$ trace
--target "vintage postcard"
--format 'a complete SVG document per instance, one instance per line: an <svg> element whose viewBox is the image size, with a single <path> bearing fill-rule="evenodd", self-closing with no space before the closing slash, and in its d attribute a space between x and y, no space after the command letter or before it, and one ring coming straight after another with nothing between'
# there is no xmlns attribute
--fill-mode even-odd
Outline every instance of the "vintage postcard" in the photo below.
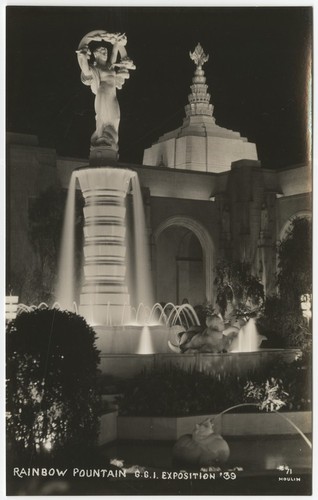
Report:
<svg viewBox="0 0 318 500"><path fill-rule="evenodd" d="M109 7L7 5L6 16L6 495L312 495L312 92L313 8L309 7L237 7L189 6Z"/></svg>

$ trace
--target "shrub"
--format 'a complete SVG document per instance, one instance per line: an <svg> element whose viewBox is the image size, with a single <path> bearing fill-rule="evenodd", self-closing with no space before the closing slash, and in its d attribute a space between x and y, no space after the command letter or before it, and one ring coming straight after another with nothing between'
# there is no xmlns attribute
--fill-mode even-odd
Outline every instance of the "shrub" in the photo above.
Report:
<svg viewBox="0 0 318 500"><path fill-rule="evenodd" d="M274 365L271 371L272 376L277 378L281 377L284 382L284 388L288 394L286 408L292 411L301 410L310 410L312 401L312 358L311 351L305 350L301 356L297 358L294 362L289 364L282 361L282 360Z"/></svg>
<svg viewBox="0 0 318 500"><path fill-rule="evenodd" d="M285 238L280 242L278 250L278 269L277 282L280 295L284 301L292 308L296 308L300 314L300 298L302 294L311 294L312 290L312 245L311 222L305 218L296 218L291 222L291 227Z"/></svg>
<svg viewBox="0 0 318 500"><path fill-rule="evenodd" d="M220 308L222 315L225 312L227 300L227 296L230 291L233 296L233 301L238 310L243 310L248 309L248 301L251 300L254 307L259 307L262 305L264 298L264 289L262 284L259 279L251 274L251 267L249 263L245 262L230 262L222 261L217 264L215 271L216 273L215 283L217 290L217 297L216 301Z"/></svg>
<svg viewBox="0 0 318 500"><path fill-rule="evenodd" d="M158 416L181 416L217 412L219 408L223 409L225 404L229 401L234 404L241 395L243 387L236 376L223 374L216 377L192 370L186 372L176 367L171 366L142 372L133 380L127 382L119 407L121 415Z"/></svg>
<svg viewBox="0 0 318 500"><path fill-rule="evenodd" d="M261 334L265 335L268 339L272 347L299 347L305 350L311 350L312 338L310 329L306 320L303 316L299 308L291 308L283 297L274 296L266 299L263 315L257 320L257 326Z"/></svg>
<svg viewBox="0 0 318 500"><path fill-rule="evenodd" d="M132 380L127 381L122 396L119 400L119 411L121 415L142 416L183 416L201 414L215 414L237 404L255 402L262 411L284 408L290 410L307 410L311 408L311 382L310 361L304 357L289 363L275 360L275 364L271 364L258 371L251 372L241 376L223 373L215 374L208 374L193 370L185 371L178 367L168 366L151 370L144 370ZM252 411L245 408L238 411Z"/></svg>
<svg viewBox="0 0 318 500"><path fill-rule="evenodd" d="M250 402L258 404L261 410L272 411L277 411L286 406L287 399L289 395L283 388L283 383L281 379L276 379L272 376L271 379L264 382L257 384L249 380L244 388L244 398L246 402Z"/></svg>
<svg viewBox="0 0 318 500"><path fill-rule="evenodd" d="M301 295L312 293L312 247L311 224L306 218L295 218L292 222L291 227L285 238L280 243L278 249L278 272L277 277L278 295L267 298L262 316L258 322L259 330L276 345L284 347L299 347L310 350L312 341L311 326L301 311Z"/></svg>
<svg viewBox="0 0 318 500"><path fill-rule="evenodd" d="M56 277L56 271L59 256L66 198L66 191L58 184L49 187L30 203L28 217L28 237L31 245L36 256L32 266L29 261L25 265L25 272L14 273L10 279L14 290L20 297L20 301L29 304L38 304L43 301L51 304L55 301L54 285ZM81 268L80 263L82 258L83 218L82 212L83 200L81 195L76 194L76 202L75 207L76 211L75 226L75 268L76 274L75 279L79 281Z"/></svg>
<svg viewBox="0 0 318 500"><path fill-rule="evenodd" d="M68 446L68 450L93 446L98 437L98 413L100 406L100 398L97 388L99 353L95 346L95 333L82 317L65 311L39 309L29 313L22 313L8 325L6 336L7 358L7 437L10 451L19 455L39 454L49 450L54 456Z"/></svg>

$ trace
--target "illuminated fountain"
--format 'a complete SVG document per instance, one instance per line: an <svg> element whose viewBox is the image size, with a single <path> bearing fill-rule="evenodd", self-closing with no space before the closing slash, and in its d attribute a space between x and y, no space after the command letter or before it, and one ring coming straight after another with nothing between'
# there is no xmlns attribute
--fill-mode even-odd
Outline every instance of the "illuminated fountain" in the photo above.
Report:
<svg viewBox="0 0 318 500"><path fill-rule="evenodd" d="M151 307L153 302L149 269L149 253L147 248L145 223L140 189L137 174L132 170L109 167L85 168L73 172L68 197L64 233L65 237L62 249L57 300L62 308L72 310L75 296L74 277L74 211L76 178L85 200L84 215L85 219L84 230L84 278L79 300L79 312L95 329L99 337L97 343L102 352L122 353L141 352L167 352L167 343L172 327L183 320L186 328L199 320L189 304L178 307L169 304L171 311L168 318L164 309L158 303ZM134 236L129 240L134 242L133 260L131 256L129 264L136 270L135 279L128 279L126 196L131 191L133 201L133 220ZM147 325L156 336L156 341L150 339L154 336L143 331L141 336L147 346L140 346L141 325Z"/></svg>
<svg viewBox="0 0 318 500"><path fill-rule="evenodd" d="M125 47L127 42L126 36L99 31L87 33L80 43L77 53L82 82L90 87L95 96L96 129L91 138L89 166L77 170L72 173L67 201L58 284L56 294L56 307L73 311L80 313L94 329L97 335L97 346L101 353L101 369L119 375L130 375L147 365L148 354L158 356L154 362L173 362L194 368L199 363L199 370L222 369L231 370L232 360L249 351L257 351L260 341L254 321L250 320L241 330L231 349L238 353L216 354L206 353L177 355L169 350L168 340L175 342L179 332L188 330L192 325L199 325L199 321L192 307L188 303L178 307L170 303L163 308L159 303L154 305L150 280L150 262L142 197L137 173L133 170L118 166L118 133L120 114L116 93L129 77L129 71L135 69L133 62L128 58ZM78 187L81 191L85 201L84 218L83 278L80 293L76 293L74 282L75 271L74 263L75 194ZM106 45L112 45L110 56ZM118 361L126 356L126 364ZM128 211L132 205L132 214ZM249 364L245 358L245 367ZM129 205L128 198L133 202Z"/></svg>
<svg viewBox="0 0 318 500"><path fill-rule="evenodd" d="M79 301L78 311L97 332L97 346L104 353L140 353L167 352L169 338L177 332L199 322L191 306L176 306L167 303L166 309L153 302L152 287L150 281L150 262L142 197L137 173L130 169L118 167L118 132L120 113L116 93L129 77L129 70L135 69L133 62L129 59L125 48L127 40L125 35L96 30L84 36L77 51L78 62L81 69L81 81L89 86L95 95L96 129L91 138L90 165L72 172L67 201L56 299L61 308L72 310L75 298ZM76 294L74 283L75 270L74 263L75 192L78 184L85 201L84 216L83 281L80 294ZM132 198L133 215L128 228L127 219L127 194ZM108 45L113 46L109 56ZM129 235L130 225L133 229Z"/></svg>

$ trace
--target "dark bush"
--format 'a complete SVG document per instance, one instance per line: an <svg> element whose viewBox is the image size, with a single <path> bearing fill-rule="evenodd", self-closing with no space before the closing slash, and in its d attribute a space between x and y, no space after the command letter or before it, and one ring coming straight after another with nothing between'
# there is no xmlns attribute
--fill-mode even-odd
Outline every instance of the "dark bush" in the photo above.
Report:
<svg viewBox="0 0 318 500"><path fill-rule="evenodd" d="M181 416L208 413L212 413L225 405L228 401L235 402L241 399L242 387L237 377L224 374L216 377L195 371L184 371L176 367L171 366L149 371L145 370L133 380L127 382L119 407L121 415L164 416Z"/></svg>
<svg viewBox="0 0 318 500"><path fill-rule="evenodd" d="M299 308L293 308L287 303L283 297L274 296L266 299L264 310L262 316L257 321L257 326L260 333L266 336L269 342L269 347L278 347L282 348L299 347L304 350L311 350L312 338L311 331L307 321L303 316Z"/></svg>
<svg viewBox="0 0 318 500"><path fill-rule="evenodd" d="M220 308L221 313L224 315L226 307L227 299L231 299L237 309L244 310L247 308L248 300L252 300L254 307L261 307L264 299L264 289L262 284L258 278L252 274L250 264L246 262L234 262L220 261L215 268L216 277L214 282L217 292L217 296L216 301Z"/></svg>
<svg viewBox="0 0 318 500"><path fill-rule="evenodd" d="M251 383L256 386L265 388L267 381L273 388L278 381L279 389L275 394L287 393L287 397L283 396L282 410L307 410L311 408L311 363L305 356L291 363L277 361L257 371L251 372L241 376L223 373L215 374L207 374L197 371L185 371L180 368L171 366L150 370L145 370L132 380L127 381L122 396L119 401L119 411L121 415L142 416L183 416L201 414L215 414L235 405L252 401L246 384ZM266 411L271 408L271 403L268 399L268 393L264 389L258 396L254 402ZM248 408L239 411L252 411ZM266 406L264 397L267 401Z"/></svg>
<svg viewBox="0 0 318 500"><path fill-rule="evenodd" d="M308 219L299 217L293 220L290 229L284 239L280 242L278 250L278 269L277 282L280 295L284 301L292 308L297 309L300 314L300 298L302 294L312 294L312 232L311 223Z"/></svg>
<svg viewBox="0 0 318 500"><path fill-rule="evenodd" d="M99 423L98 414L100 407L100 397L97 387L99 352L95 346L95 333L82 317L69 312L53 309L37 310L30 313L22 313L8 325L6 335L7 363L7 385L7 436L10 453L20 455L46 453L50 451L50 455L58 455L59 451L86 448L96 444Z"/></svg>
<svg viewBox="0 0 318 500"><path fill-rule="evenodd" d="M261 333L268 338L270 347L299 347L303 350L311 350L312 344L311 321L304 317L301 307L301 296L305 294L311 296L312 290L312 232L311 223L305 218L295 218L292 222L290 228L285 237L278 246L278 267L277 280L278 294L271 297L267 297L263 311L257 325Z"/></svg>

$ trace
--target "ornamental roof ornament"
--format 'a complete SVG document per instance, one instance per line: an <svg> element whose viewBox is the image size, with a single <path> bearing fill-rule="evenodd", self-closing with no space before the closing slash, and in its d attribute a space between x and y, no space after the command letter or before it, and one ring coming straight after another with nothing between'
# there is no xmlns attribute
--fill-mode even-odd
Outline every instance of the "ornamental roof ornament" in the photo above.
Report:
<svg viewBox="0 0 318 500"><path fill-rule="evenodd" d="M206 55L200 43L199 42L195 48L194 52L191 53L191 50L189 53L190 59L193 60L197 67L198 66L200 69L203 65L203 64L209 60L209 55Z"/></svg>
<svg viewBox="0 0 318 500"><path fill-rule="evenodd" d="M213 113L213 106L210 102L210 94L207 92L208 88L204 71L202 68L203 64L208 61L210 55L206 55L200 43L198 43L193 52L189 51L190 59L194 61L196 67L193 78L192 77L191 93L188 97L189 103L185 108L186 113L186 117L202 115L212 117L212 121L214 122Z"/></svg>

